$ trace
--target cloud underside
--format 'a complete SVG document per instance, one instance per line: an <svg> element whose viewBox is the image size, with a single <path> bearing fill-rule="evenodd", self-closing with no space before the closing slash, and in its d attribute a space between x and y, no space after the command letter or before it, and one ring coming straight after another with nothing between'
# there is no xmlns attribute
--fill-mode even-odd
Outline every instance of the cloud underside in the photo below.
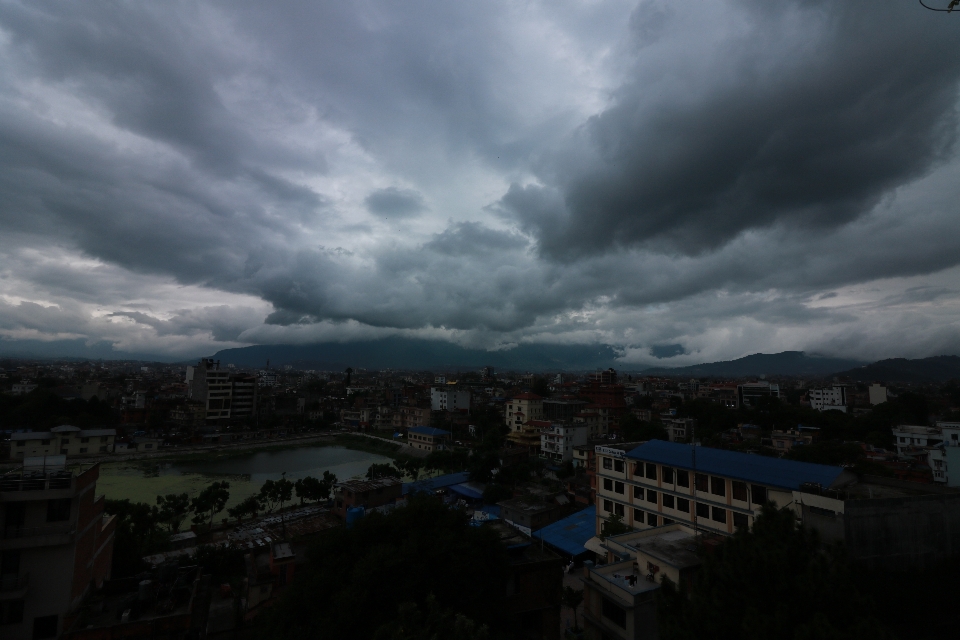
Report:
<svg viewBox="0 0 960 640"><path fill-rule="evenodd" d="M436 3L292 4L284 8L186 3L173 7L0 3L0 351L22 340L82 340L127 351L191 355L224 346L407 335L493 348L524 342L603 342L624 346L627 362L680 364L785 349L805 349L863 358L955 352L960 349L958 276L960 201L956 144L960 66L953 24L909 5L740 1L711 4L692 13L668 2L565 4L500 2L481 8Z"/></svg>

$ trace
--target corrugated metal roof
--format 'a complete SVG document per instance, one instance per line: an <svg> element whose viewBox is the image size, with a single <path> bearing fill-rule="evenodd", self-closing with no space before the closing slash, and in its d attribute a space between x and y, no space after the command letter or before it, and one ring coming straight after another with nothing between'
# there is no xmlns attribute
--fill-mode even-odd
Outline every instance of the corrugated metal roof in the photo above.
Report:
<svg viewBox="0 0 960 640"><path fill-rule="evenodd" d="M451 432L436 428L429 427L423 426L419 426L408 429L408 433L414 433L418 434L434 436L451 435Z"/></svg>
<svg viewBox="0 0 960 640"><path fill-rule="evenodd" d="M451 491L467 498L475 500L479 500L482 499L485 487L483 484L472 482L460 483L462 484L453 485L449 487Z"/></svg>
<svg viewBox="0 0 960 640"><path fill-rule="evenodd" d="M542 538L544 542L572 556L576 556L586 552L585 543L596 534L596 506L593 505L585 509L534 532L533 537L537 539Z"/></svg>
<svg viewBox="0 0 960 640"><path fill-rule="evenodd" d="M845 470L841 467L809 463L704 447L696 447L696 471L778 488L797 490L802 483L817 483L828 488ZM633 449L626 454L628 458L688 469L693 469L692 454L694 446L658 440L651 440Z"/></svg>
<svg viewBox="0 0 960 640"><path fill-rule="evenodd" d="M469 472L459 472L457 473L447 474L421 480L411 483L404 483L402 491L403 495L420 491L432 492L438 489L444 488L463 483L469 481Z"/></svg>

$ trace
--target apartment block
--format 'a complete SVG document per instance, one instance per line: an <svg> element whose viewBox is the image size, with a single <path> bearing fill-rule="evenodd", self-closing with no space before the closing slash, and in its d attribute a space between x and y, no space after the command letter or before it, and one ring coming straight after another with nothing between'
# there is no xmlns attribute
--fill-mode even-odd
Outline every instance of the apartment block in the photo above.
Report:
<svg viewBox="0 0 960 640"><path fill-rule="evenodd" d="M575 447L586 444L588 439L588 429L586 425L573 423L553 423L541 431L541 455L551 461L560 464L564 462L573 460Z"/></svg>
<svg viewBox="0 0 960 640"><path fill-rule="evenodd" d="M835 385L825 388L813 388L808 391L808 398L812 409L819 411L837 410L846 413L848 408L848 400L847 387L844 385Z"/></svg>
<svg viewBox="0 0 960 640"><path fill-rule="evenodd" d="M407 442L411 447L430 452L450 447L452 433L448 431L431 427L419 426L408 429L407 434Z"/></svg>
<svg viewBox="0 0 960 640"><path fill-rule="evenodd" d="M538 421L543 420L544 411L543 406L543 398L538 395L530 393L522 393L508 400L505 415L505 424L513 431L521 431L523 424L529 421Z"/></svg>
<svg viewBox="0 0 960 640"><path fill-rule="evenodd" d="M28 432L11 434L10 460L22 460L32 457L40 456L63 455L69 456L114 453L116 429L83 429L69 425L60 425L47 432Z"/></svg>
<svg viewBox="0 0 960 640"><path fill-rule="evenodd" d="M95 498L99 464L78 473L65 468L65 456L25 458L23 466L0 477L0 623L0 636L5 640L39 640L58 637L71 623L71 617L91 587L99 587L110 573L116 522L114 517L104 515L104 497Z"/></svg>
<svg viewBox="0 0 960 640"><path fill-rule="evenodd" d="M436 411L469 412L470 406L470 390L462 389L450 385L448 386L435 386L431 388L431 410Z"/></svg>
<svg viewBox="0 0 960 640"><path fill-rule="evenodd" d="M651 440L627 452L605 447L597 447L597 533L601 531L602 522L612 515L621 516L626 523L639 530L675 523L687 524L700 531L730 535L738 528L751 526L761 507L769 501L782 508L796 503L795 494L806 484L830 489L855 481L856 476L840 467L814 464L656 440Z"/></svg>

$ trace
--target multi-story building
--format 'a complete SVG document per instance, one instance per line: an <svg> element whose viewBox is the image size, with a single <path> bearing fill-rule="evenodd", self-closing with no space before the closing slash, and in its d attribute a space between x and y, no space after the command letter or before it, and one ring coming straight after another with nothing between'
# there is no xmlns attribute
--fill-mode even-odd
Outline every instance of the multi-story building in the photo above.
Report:
<svg viewBox="0 0 960 640"><path fill-rule="evenodd" d="M407 441L410 446L414 448L431 452L449 447L451 440L451 432L441 429L423 426L419 426L408 429L407 434Z"/></svg>
<svg viewBox="0 0 960 640"><path fill-rule="evenodd" d="M847 387L844 385L835 385L825 388L813 388L808 390L808 398L812 409L819 411L837 410L846 413L848 406L848 400Z"/></svg>
<svg viewBox="0 0 960 640"><path fill-rule="evenodd" d="M696 420L691 418L681 418L671 417L669 418L661 418L661 422L666 432L670 442L684 442L691 438L696 425Z"/></svg>
<svg viewBox="0 0 960 640"><path fill-rule="evenodd" d="M36 640L59 637L91 587L99 587L110 574L116 522L114 516L105 516L103 496L95 497L99 464L79 473L65 469L65 456L26 458L22 467L0 477L0 619L0 635L5 640Z"/></svg>
<svg viewBox="0 0 960 640"><path fill-rule="evenodd" d="M433 386L431 389L431 409L434 411L469 412L470 406L470 391L453 385L445 386Z"/></svg>
<svg viewBox="0 0 960 640"><path fill-rule="evenodd" d="M92 429L84 430L67 424L52 428L49 432L28 432L11 434L10 460L23 460L30 457L49 455L90 455L114 452L116 432L114 429Z"/></svg>
<svg viewBox="0 0 960 640"><path fill-rule="evenodd" d="M739 528L751 526L759 509L769 501L782 507L797 503L795 494L805 485L833 488L854 482L856 476L840 467L814 464L656 440L651 440L627 452L611 448L597 449L597 530L599 535L603 521L614 515L622 517L624 522L637 529L645 529L675 522L688 524L697 529L728 535Z"/></svg>
<svg viewBox="0 0 960 640"><path fill-rule="evenodd" d="M911 425L900 425L892 429L898 458L919 462L930 467L934 482L942 483L951 487L960 486L960 423L938 421L934 427ZM955 471L951 479L950 471L952 467Z"/></svg>
<svg viewBox="0 0 960 640"><path fill-rule="evenodd" d="M401 478L389 477L383 477L370 480L350 480L337 483L334 490L334 512L342 518L346 518L347 511L352 508L361 507L372 509L393 503L402 496L403 484Z"/></svg>
<svg viewBox="0 0 960 640"><path fill-rule="evenodd" d="M256 413L258 380L253 376L233 373L228 369L221 369L219 361L203 358L196 367L188 367L186 377L189 399L204 403L206 424L210 425L223 424L227 421L248 418Z"/></svg>
<svg viewBox="0 0 960 640"><path fill-rule="evenodd" d="M878 383L873 383L868 389L868 394L870 405L876 405L881 404L887 401L887 391L886 387L882 386Z"/></svg>
<svg viewBox="0 0 960 640"><path fill-rule="evenodd" d="M395 430L397 430L430 424L430 409L424 407L408 406L404 405L396 408L391 415L391 427Z"/></svg>
<svg viewBox="0 0 960 640"><path fill-rule="evenodd" d="M572 420L576 414L584 410L588 403L586 401L574 398L547 398L543 400L543 419L551 421L565 421Z"/></svg>
<svg viewBox="0 0 960 640"><path fill-rule="evenodd" d="M540 449L542 456L555 463L561 463L574 460L574 447L586 444L588 437L588 429L585 424L569 423L552 423L540 431L541 440Z"/></svg>
<svg viewBox="0 0 960 640"><path fill-rule="evenodd" d="M771 397L780 398L779 385L764 381L745 383L737 385L737 398L739 406L748 406L755 404L756 400L766 397Z"/></svg>
<svg viewBox="0 0 960 640"><path fill-rule="evenodd" d="M543 419L543 398L538 395L530 393L522 393L508 400L506 404L505 419L505 424L513 431L520 431L524 423L533 420L539 421Z"/></svg>
<svg viewBox="0 0 960 640"><path fill-rule="evenodd" d="M653 530L638 531L607 537L604 542L607 551L604 565L596 565L591 561L584 562L583 572L583 592L585 637L591 640L611 639L624 640L652 639L658 637L655 595L664 576L676 585L689 585L701 562L696 550L700 540L692 529L683 525L675 524Z"/></svg>

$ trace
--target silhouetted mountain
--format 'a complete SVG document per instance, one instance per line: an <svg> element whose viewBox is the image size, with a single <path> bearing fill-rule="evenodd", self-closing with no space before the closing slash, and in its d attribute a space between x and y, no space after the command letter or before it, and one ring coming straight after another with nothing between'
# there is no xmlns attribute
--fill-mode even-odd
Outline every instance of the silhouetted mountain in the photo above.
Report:
<svg viewBox="0 0 960 640"><path fill-rule="evenodd" d="M617 352L607 345L571 345L523 344L508 350L492 351L465 348L449 342L391 337L384 339L343 343L325 343L310 345L262 345L222 350L212 356L223 363L246 367L263 367L269 357L271 367L288 364L297 368L333 371L341 371L347 367L373 369L438 370L459 370L476 369L489 365L501 370L540 371L585 370L610 367L623 368L615 359Z"/></svg>
<svg viewBox="0 0 960 640"><path fill-rule="evenodd" d="M744 377L765 375L812 376L826 375L863 364L862 361L818 356L809 356L799 351L786 351L778 354L755 354L734 360L702 364L676 368L651 368L643 371L643 375L658 375L692 377Z"/></svg>
<svg viewBox="0 0 960 640"><path fill-rule="evenodd" d="M885 382L940 383L953 379L960 379L960 356L937 356L919 359L909 359L899 358L883 360L841 372L837 375L848 376L859 381L866 382L881 381Z"/></svg>

